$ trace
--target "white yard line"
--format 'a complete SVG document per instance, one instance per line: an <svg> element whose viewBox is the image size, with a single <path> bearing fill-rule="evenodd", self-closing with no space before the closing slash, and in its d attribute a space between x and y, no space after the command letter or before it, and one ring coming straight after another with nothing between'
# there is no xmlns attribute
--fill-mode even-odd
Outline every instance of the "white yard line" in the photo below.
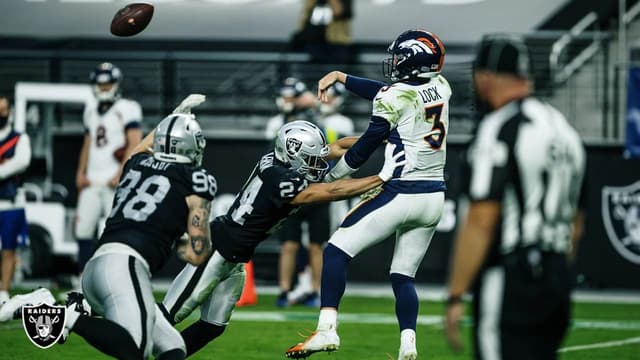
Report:
<svg viewBox="0 0 640 360"><path fill-rule="evenodd" d="M571 346L559 349L558 352L565 352L587 350L601 348L607 348L620 346L637 343L640 343L640 337L636 337L617 341L612 341L597 343L586 345Z"/></svg>
<svg viewBox="0 0 640 360"><path fill-rule="evenodd" d="M313 312L271 311L254 311L242 309L233 313L231 321L254 321L277 322L302 321L313 321L317 319L317 313ZM572 322L572 328L577 329L598 329L621 330L640 330L640 321L613 321L581 319L574 319ZM342 323L365 324L396 324L397 320L394 314L364 313L339 313L339 321ZM423 325L440 327L443 321L443 317L439 315L418 315L417 324ZM471 318L464 318L464 325L471 325ZM194 319L199 316L195 312L191 315Z"/></svg>

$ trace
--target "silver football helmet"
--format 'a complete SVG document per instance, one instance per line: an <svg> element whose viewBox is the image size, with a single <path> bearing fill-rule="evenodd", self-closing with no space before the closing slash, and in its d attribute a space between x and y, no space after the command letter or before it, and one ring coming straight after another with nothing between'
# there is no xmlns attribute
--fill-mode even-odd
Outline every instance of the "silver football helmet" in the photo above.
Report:
<svg viewBox="0 0 640 360"><path fill-rule="evenodd" d="M193 115L189 114L176 114L174 113L163 119L155 129L153 146L154 158L161 161L192 164L196 166L201 166L206 142L200 126Z"/></svg>
<svg viewBox="0 0 640 360"><path fill-rule="evenodd" d="M285 124L279 130L275 142L275 157L280 161L288 165L294 170L304 175L307 180L314 182L321 182L329 168L328 164L324 159L329 153L329 148L324 134L319 127L307 121L298 120Z"/></svg>

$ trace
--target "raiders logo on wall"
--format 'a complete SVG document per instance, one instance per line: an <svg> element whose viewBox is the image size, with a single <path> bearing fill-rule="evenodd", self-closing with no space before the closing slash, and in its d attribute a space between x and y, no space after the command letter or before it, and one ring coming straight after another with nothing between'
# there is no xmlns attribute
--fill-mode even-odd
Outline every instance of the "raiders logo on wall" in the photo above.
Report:
<svg viewBox="0 0 640 360"><path fill-rule="evenodd" d="M33 344L44 349L48 348L54 345L62 335L66 319L65 314L65 306L60 306L50 305L43 303L36 306L24 305L22 312L22 320L24 329L27 335Z"/></svg>
<svg viewBox="0 0 640 360"><path fill-rule="evenodd" d="M303 143L299 140L294 138L287 138L286 143L286 150L291 156L295 156L300 150Z"/></svg>
<svg viewBox="0 0 640 360"><path fill-rule="evenodd" d="M619 254L629 261L640 265L640 180L630 185L623 187L603 187L602 194L602 210L603 222L609 239Z"/></svg>

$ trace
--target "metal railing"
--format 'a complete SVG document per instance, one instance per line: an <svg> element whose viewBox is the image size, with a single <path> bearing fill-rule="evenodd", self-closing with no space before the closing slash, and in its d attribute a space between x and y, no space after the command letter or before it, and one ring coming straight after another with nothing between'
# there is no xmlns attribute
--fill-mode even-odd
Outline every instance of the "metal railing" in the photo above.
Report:
<svg viewBox="0 0 640 360"><path fill-rule="evenodd" d="M575 71L581 67L596 54L600 47L600 42L601 36L597 28L598 17L596 12L590 12L570 29L570 30L555 42L552 46L549 62L553 81L556 84L561 84L567 80ZM566 51L571 43L580 37L591 26L597 27L591 33L593 37L592 41L581 52L565 65L561 65L561 57Z"/></svg>

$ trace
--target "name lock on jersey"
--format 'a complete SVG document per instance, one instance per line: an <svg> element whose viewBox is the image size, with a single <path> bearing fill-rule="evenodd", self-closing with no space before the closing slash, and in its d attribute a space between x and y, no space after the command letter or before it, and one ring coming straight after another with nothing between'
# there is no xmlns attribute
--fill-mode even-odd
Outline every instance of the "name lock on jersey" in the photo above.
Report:
<svg viewBox="0 0 640 360"><path fill-rule="evenodd" d="M433 102L438 100L442 100L442 97L438 92L436 87L431 87L426 89L422 89L418 92L424 103L425 102Z"/></svg>

